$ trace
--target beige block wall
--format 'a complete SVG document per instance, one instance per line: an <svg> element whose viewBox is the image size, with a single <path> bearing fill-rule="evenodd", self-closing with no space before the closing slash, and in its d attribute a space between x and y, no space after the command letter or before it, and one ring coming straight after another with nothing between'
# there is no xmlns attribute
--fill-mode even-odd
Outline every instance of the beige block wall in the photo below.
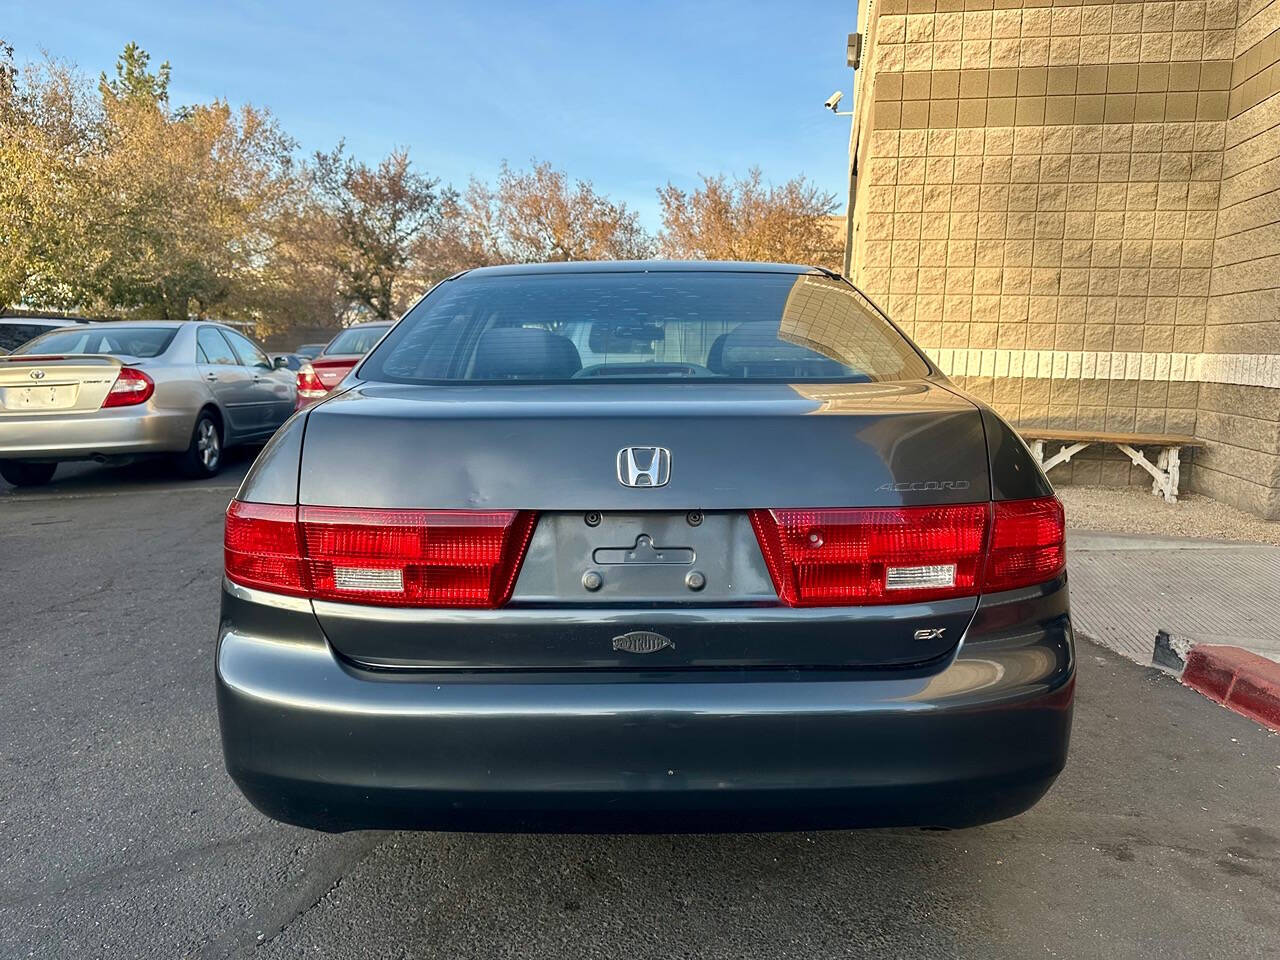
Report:
<svg viewBox="0 0 1280 960"><path fill-rule="evenodd" d="M1222 185L1213 253L1205 351L1218 354L1280 353L1280 1L1240 0L1223 160ZM1263 387L1203 384L1196 433L1212 442L1197 462L1194 481L1198 489L1266 516L1280 517L1280 390Z"/></svg>
<svg viewBox="0 0 1280 960"><path fill-rule="evenodd" d="M1204 354L1280 353L1275 296L1280 263L1257 256L1263 248L1280 260L1280 196L1255 167L1280 178L1280 128L1270 121L1276 112L1271 30L1262 28L1280 1L1078 2L1030 0L861 0L858 20L867 42L855 92L852 278L967 388L1021 425L1192 434L1204 423L1214 443L1185 474L1203 489L1263 513L1280 512L1275 423L1260 416L1266 400L1249 401L1250 432L1220 418L1241 390L1266 398L1280 386L1280 363L1261 369L1232 357L1203 360ZM1054 482L1150 483L1146 473L1100 453L1054 471Z"/></svg>

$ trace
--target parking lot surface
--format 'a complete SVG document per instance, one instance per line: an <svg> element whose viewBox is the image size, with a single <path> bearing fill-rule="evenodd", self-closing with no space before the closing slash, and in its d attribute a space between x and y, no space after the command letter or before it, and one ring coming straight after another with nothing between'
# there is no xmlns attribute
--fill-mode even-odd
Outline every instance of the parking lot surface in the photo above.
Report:
<svg viewBox="0 0 1280 960"><path fill-rule="evenodd" d="M1157 674L1083 640L1072 760L1053 792L1033 810L1011 821L959 832L908 830L721 836L553 836L375 833L328 836L273 824L243 802L221 766L212 684L223 510L245 468L244 457L226 475L190 485L155 467L64 469L56 483L34 492L0 488L0 572L4 613L0 641L0 957L952 957L1261 957L1280 952L1280 738Z"/></svg>

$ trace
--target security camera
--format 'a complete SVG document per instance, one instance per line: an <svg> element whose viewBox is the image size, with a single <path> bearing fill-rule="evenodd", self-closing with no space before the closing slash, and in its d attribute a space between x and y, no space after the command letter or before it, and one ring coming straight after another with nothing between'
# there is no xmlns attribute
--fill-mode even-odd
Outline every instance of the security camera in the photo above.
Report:
<svg viewBox="0 0 1280 960"><path fill-rule="evenodd" d="M831 96L825 101L824 106L834 112L836 112L839 104L843 96L843 92L839 90L833 92Z"/></svg>

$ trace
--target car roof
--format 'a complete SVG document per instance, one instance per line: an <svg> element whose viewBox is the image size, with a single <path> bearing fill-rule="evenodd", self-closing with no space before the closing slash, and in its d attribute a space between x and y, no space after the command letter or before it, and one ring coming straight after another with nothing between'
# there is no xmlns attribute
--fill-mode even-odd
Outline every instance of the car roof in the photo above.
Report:
<svg viewBox="0 0 1280 960"><path fill-rule="evenodd" d="M829 271L818 267L792 264L740 261L633 260L629 261L577 261L548 263L514 264L477 268L458 274L473 277L550 274L666 272L708 273L712 272L834 275Z"/></svg>
<svg viewBox="0 0 1280 960"><path fill-rule="evenodd" d="M17 325L44 324L55 326L66 326L85 325L91 322L83 319L73 318L41 317L0 317L0 323Z"/></svg>
<svg viewBox="0 0 1280 960"><path fill-rule="evenodd" d="M214 320L122 320L120 321L95 321L82 324L82 326L94 328L153 328L176 329L203 324L212 325L235 332L245 333L235 327Z"/></svg>
<svg viewBox="0 0 1280 960"><path fill-rule="evenodd" d="M179 328L190 321L167 321L163 320L149 321L135 320L137 321L93 321L80 325L89 328L135 328L140 327L157 328Z"/></svg>

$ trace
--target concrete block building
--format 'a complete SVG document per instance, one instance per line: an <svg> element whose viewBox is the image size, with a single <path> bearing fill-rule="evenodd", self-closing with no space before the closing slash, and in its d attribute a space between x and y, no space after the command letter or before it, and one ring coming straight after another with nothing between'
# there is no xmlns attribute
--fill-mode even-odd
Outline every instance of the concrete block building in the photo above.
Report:
<svg viewBox="0 0 1280 960"><path fill-rule="evenodd" d="M1280 519L1280 0L859 0L857 24L865 43L855 82L849 253L851 278L911 334L958 382L1022 426L1196 435L1206 443L1184 463L1183 485L1263 516ZM1055 482L1151 483L1127 458L1085 453L1051 473Z"/></svg>

